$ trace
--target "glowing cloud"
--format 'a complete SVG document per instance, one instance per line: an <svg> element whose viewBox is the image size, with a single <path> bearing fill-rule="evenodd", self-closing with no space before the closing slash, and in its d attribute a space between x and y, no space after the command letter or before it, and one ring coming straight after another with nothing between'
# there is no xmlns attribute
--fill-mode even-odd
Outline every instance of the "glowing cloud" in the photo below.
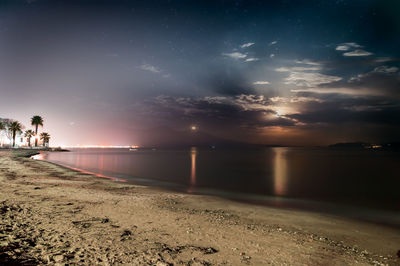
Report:
<svg viewBox="0 0 400 266"><path fill-rule="evenodd" d="M256 43L250 42L248 43L243 44L239 47L244 48L246 48L251 46L255 44Z"/></svg>
<svg viewBox="0 0 400 266"><path fill-rule="evenodd" d="M247 57L247 55L239 52L234 52L230 53L223 53L222 55L235 59L242 59Z"/></svg>

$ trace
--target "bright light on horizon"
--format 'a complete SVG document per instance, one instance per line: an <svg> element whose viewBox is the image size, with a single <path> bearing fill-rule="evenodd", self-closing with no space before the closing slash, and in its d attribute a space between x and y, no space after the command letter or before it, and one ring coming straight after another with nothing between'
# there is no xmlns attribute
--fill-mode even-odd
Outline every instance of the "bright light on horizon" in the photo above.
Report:
<svg viewBox="0 0 400 266"><path fill-rule="evenodd" d="M131 146L124 145L118 146L120 145L76 145L74 146L60 145L61 148L139 148L139 146L137 145L129 145Z"/></svg>

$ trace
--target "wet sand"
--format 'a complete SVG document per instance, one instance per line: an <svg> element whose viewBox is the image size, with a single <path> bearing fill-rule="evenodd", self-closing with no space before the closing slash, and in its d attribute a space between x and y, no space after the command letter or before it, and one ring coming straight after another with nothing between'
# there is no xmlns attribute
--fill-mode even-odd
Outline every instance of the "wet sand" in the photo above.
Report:
<svg viewBox="0 0 400 266"><path fill-rule="evenodd" d="M396 254L400 248L400 229L317 213L271 208L240 203L210 196L190 195L106 180L46 162L29 159L26 151L0 151L0 264L13 263L33 265L46 263L57 264L107 265L111 264L154 265L283 265L350 265L359 264L364 265L377 264L400 265L400 260Z"/></svg>

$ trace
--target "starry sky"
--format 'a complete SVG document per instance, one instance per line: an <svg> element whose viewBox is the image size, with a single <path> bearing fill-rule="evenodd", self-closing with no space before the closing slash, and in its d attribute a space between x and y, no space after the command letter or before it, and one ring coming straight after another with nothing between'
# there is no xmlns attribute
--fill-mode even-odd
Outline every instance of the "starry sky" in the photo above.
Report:
<svg viewBox="0 0 400 266"><path fill-rule="evenodd" d="M397 141L400 134L400 1L345 0L269 1L148 1L67 1L17 0L0 2L0 117L20 120L28 129L30 116L41 115L44 119L44 130L52 136L50 145L155 145L189 143L211 144L227 141L236 141L261 144L301 145L324 145L337 142L356 141L378 142Z"/></svg>

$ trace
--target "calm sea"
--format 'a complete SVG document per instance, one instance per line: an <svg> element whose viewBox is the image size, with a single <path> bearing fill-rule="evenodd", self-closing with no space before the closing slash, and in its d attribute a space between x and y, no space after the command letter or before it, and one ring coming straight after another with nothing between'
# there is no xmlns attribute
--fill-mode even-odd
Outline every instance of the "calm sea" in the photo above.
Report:
<svg viewBox="0 0 400 266"><path fill-rule="evenodd" d="M364 210L366 216L375 216L374 210L380 210L383 220L395 220L387 223L400 223L400 217L395 215L400 213L400 152L372 150L355 150L320 148L280 148L244 149L203 149L193 148L185 150L145 150L131 151L127 149L74 149L70 152L54 152L42 154L42 159L106 176L120 178L132 183L157 186L191 193L210 194L257 203L289 208L300 208L324 210L328 212L344 211L351 215L356 215L353 209Z"/></svg>

